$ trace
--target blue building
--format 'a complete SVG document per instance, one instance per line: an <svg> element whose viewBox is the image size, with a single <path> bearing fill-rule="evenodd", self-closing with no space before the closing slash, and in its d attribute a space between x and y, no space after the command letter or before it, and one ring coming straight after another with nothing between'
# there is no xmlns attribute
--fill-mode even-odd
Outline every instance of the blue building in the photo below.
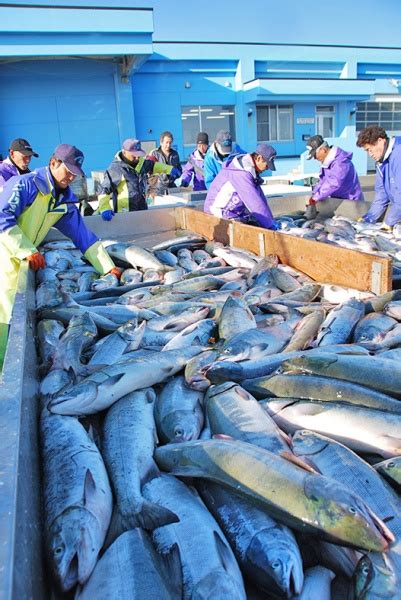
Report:
<svg viewBox="0 0 401 600"><path fill-rule="evenodd" d="M219 129L229 129L241 147L251 150L261 141L267 141L275 146L281 159L278 163L280 173L299 163L308 137L318 133L353 151L359 172L366 172L366 153L355 147L355 132L370 123L379 123L391 133L401 133L401 46L399 40L401 17L398 0L388 0L379 6L372 0L350 4L343 0L336 3L336 12L308 1L296 6L292 0L284 0L266 13L266 2L255 0L248 15L238 0L220 7L209 2L179 1L170 4L159 0L136 2L119 0L117 7L111 0L16 0L0 5L0 153L5 157L10 141L16 137L26 137L41 155L32 165L45 164L57 143L73 143L85 152L85 173L106 168L125 137L139 137L148 150L157 145L161 131L170 130L174 135L174 144L183 160L191 152L198 131L208 131L211 141ZM302 167L315 171L318 163L306 164L302 158Z"/></svg>

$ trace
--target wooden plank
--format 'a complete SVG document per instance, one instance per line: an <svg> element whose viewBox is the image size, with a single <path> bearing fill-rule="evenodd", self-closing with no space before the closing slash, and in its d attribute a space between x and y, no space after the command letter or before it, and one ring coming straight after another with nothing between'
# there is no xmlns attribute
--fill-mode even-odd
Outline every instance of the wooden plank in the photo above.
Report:
<svg viewBox="0 0 401 600"><path fill-rule="evenodd" d="M225 244L229 244L229 223L233 224L233 236L232 245L236 247L246 249L260 256L261 240L262 235L264 240L264 255L277 254L281 262L289 265L305 273L318 282L350 287L362 291L371 291L377 294L382 294L392 289L392 260L378 256L292 236L237 222L220 219L197 210L185 207L180 207L175 210L183 211L185 216L181 215L181 221L185 220L186 228L196 233Z"/></svg>

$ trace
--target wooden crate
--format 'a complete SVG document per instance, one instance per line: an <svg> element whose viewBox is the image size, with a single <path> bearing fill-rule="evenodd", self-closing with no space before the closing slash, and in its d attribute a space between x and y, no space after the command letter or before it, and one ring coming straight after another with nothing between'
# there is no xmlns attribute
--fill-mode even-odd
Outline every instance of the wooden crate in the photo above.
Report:
<svg viewBox="0 0 401 600"><path fill-rule="evenodd" d="M382 294L392 289L392 260L378 256L327 244L236 222L217 218L198 210L185 207L175 207L176 228L189 230L213 240L251 251L261 256L272 254L277 254L281 262L289 265L305 273L319 282L354 288L361 291L371 291L376 294Z"/></svg>

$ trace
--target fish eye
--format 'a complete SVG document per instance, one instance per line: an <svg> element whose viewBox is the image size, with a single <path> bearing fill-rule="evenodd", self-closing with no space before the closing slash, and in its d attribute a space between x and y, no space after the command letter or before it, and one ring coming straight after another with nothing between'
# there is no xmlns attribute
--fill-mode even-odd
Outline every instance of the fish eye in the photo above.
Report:
<svg viewBox="0 0 401 600"><path fill-rule="evenodd" d="M63 552L63 548L60 546L58 546L55 550L55 555L59 555Z"/></svg>
<svg viewBox="0 0 401 600"><path fill-rule="evenodd" d="M351 506L348 509L348 511L352 514L356 514L357 512L355 507Z"/></svg>
<svg viewBox="0 0 401 600"><path fill-rule="evenodd" d="M394 462L390 462L387 464L387 468L392 468L396 465L395 464Z"/></svg>
<svg viewBox="0 0 401 600"><path fill-rule="evenodd" d="M276 570L280 568L281 564L280 561L277 560L271 564L272 569Z"/></svg>
<svg viewBox="0 0 401 600"><path fill-rule="evenodd" d="M362 568L362 572L364 575L368 575L370 570L368 565L366 565Z"/></svg>

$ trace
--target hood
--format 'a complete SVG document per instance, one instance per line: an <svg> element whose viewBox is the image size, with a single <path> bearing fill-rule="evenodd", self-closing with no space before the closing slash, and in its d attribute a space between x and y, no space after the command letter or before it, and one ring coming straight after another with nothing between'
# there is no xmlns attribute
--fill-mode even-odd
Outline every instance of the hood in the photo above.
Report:
<svg viewBox="0 0 401 600"><path fill-rule="evenodd" d="M46 195L50 193L55 197L55 188L53 179L51 175L49 167L42 167L32 172L34 179L34 183L36 187L41 193ZM60 195L57 205L64 203L77 203L78 199L72 191L70 187L67 187ZM29 174L25 175L29 177Z"/></svg>
<svg viewBox="0 0 401 600"><path fill-rule="evenodd" d="M353 154L352 152L348 152L338 147L333 146L330 150L326 158L322 164L323 168L327 167L336 159L337 162L345 162L349 160L352 160Z"/></svg>
<svg viewBox="0 0 401 600"><path fill-rule="evenodd" d="M254 178L258 177L252 157L250 154L244 154L238 155L230 155L228 159L222 164L222 169L227 169L231 171L247 171L251 173Z"/></svg>

